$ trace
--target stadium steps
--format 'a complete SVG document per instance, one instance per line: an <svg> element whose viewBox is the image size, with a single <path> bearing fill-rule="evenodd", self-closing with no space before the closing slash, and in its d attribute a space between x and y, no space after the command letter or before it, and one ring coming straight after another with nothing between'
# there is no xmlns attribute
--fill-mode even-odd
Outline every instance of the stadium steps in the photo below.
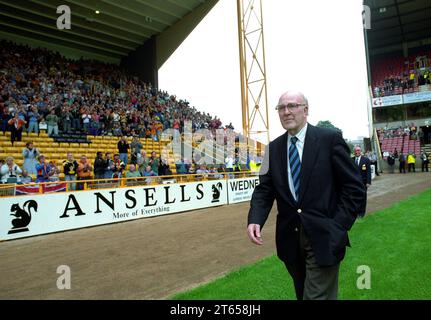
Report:
<svg viewBox="0 0 431 320"><path fill-rule="evenodd" d="M69 151L73 154L75 159L79 160L81 155L85 155L91 163L94 163L97 152L110 152L113 154L118 153L117 144L120 138L107 136L88 136L77 141L82 142L56 142L54 139L43 132L40 135L23 133L22 142L16 142L12 145L10 138L10 131L4 135L0 135L0 159L4 159L9 156L13 156L16 164L22 167L24 160L22 156L22 151L28 141L33 141L35 148L39 149L41 154L45 155L47 162L53 161L61 171L60 178L64 177L62 170L62 163L66 158ZM151 139L139 139L143 145L143 149L150 155L152 151L156 151L157 157L161 154L164 145L166 145L166 141L156 142ZM169 163L173 163L173 154L167 156L171 158ZM130 137L127 142L131 143L132 138ZM129 157L130 160L130 152Z"/></svg>

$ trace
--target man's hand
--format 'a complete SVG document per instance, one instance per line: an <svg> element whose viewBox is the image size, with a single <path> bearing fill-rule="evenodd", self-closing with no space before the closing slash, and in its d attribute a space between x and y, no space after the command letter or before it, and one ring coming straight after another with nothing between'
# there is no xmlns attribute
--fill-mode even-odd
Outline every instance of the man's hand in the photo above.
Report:
<svg viewBox="0 0 431 320"><path fill-rule="evenodd" d="M371 185L370 184L366 184L366 188L368 189Z"/></svg>
<svg viewBox="0 0 431 320"><path fill-rule="evenodd" d="M263 242L261 237L260 226L259 224L249 224L247 228L248 235L250 239L254 244L259 245L263 245Z"/></svg>

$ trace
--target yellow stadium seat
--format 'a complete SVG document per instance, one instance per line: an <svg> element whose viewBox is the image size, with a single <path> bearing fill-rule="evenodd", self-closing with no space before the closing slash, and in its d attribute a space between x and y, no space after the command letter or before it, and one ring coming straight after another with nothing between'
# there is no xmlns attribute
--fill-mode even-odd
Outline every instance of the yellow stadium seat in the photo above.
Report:
<svg viewBox="0 0 431 320"><path fill-rule="evenodd" d="M4 147L12 147L12 145L11 141L1 141L1 146Z"/></svg>

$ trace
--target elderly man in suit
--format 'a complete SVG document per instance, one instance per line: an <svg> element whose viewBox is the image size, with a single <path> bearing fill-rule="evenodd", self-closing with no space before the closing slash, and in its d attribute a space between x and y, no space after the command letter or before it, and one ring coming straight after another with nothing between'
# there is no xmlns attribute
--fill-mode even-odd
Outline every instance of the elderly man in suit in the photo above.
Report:
<svg viewBox="0 0 431 320"><path fill-rule="evenodd" d="M309 109L308 101L302 93L289 91L282 95L276 108L282 125L287 132L270 143L260 172L260 182L253 194L249 213L247 230L250 240L257 245L263 245L261 232L276 198L278 211L276 227L276 243L278 256L284 263L293 280L297 299L337 299L339 266L345 255L346 246L350 246L348 232L354 223L361 208L366 200L365 196L366 192L357 169L350 157L349 149L340 133L334 130L315 127L307 123Z"/></svg>

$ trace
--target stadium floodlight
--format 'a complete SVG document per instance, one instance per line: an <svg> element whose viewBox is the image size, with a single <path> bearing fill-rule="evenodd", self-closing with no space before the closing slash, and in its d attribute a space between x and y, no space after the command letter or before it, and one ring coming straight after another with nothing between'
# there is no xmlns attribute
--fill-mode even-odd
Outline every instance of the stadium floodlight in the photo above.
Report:
<svg viewBox="0 0 431 320"><path fill-rule="evenodd" d="M240 60L241 90L243 129L243 135L247 138L265 143L269 143L269 131L266 70L265 61L264 35L263 26L262 0L257 1L253 0L237 0L238 27Z"/></svg>

